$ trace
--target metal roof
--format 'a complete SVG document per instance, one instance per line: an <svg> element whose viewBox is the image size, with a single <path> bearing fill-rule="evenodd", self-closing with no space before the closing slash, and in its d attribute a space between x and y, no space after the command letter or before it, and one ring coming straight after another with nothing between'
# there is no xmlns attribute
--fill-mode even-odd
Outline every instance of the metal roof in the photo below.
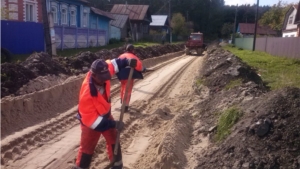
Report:
<svg viewBox="0 0 300 169"><path fill-rule="evenodd" d="M166 24L167 19L167 15L151 15L152 21L150 24L150 26L165 26Z"/></svg>
<svg viewBox="0 0 300 169"><path fill-rule="evenodd" d="M99 9L92 7L91 6L91 10L95 13L99 15L101 15L113 20L115 19L111 13L103 11Z"/></svg>
<svg viewBox="0 0 300 169"><path fill-rule="evenodd" d="M111 10L111 13L120 14L126 14L128 15L130 20L144 20L145 17L149 8L149 5L131 5L119 4L115 4Z"/></svg>
<svg viewBox="0 0 300 169"><path fill-rule="evenodd" d="M239 23L239 32L243 34L254 34L255 26L255 24L253 23ZM268 35L266 34L273 35L271 34L275 35L278 33L270 28L271 27L257 25L257 34L261 34Z"/></svg>
<svg viewBox="0 0 300 169"><path fill-rule="evenodd" d="M119 28L123 28L126 23L128 20L128 15L120 14L111 14L115 19L116 20L111 21L111 25L112 25Z"/></svg>

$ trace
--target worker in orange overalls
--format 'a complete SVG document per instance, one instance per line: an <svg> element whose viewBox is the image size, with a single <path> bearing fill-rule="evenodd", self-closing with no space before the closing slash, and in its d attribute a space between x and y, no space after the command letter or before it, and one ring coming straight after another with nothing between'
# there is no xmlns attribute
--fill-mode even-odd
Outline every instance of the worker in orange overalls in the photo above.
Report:
<svg viewBox="0 0 300 169"><path fill-rule="evenodd" d="M76 166L72 167L75 169L83 169L88 168L91 162L94 151L98 141L102 134L106 140L106 146L108 155L110 160L114 159L113 158L113 152L115 144L116 136L116 125L120 126L118 130L122 130L124 123L114 120L111 114L110 85L110 80L112 76L120 71L124 68L128 66L132 67L136 67L137 59L132 59L122 58L124 59L116 58L118 59L109 60L105 61L101 59L95 60L92 64L90 70L87 74L82 84L79 97L78 113L77 116L81 123L81 137L80 146L77 157L76 162ZM122 169L123 165L122 161L121 148L120 146L113 168L114 169Z"/></svg>
<svg viewBox="0 0 300 169"><path fill-rule="evenodd" d="M131 59L135 59L137 60L137 64L134 71L132 79L129 83L130 83L127 98L124 98L125 88L128 81L129 71L130 73L130 67L123 68L122 71L120 71L117 73L116 74L121 83L121 104L124 100L125 102L125 112L128 112L129 108L129 104L131 96L132 89L134 84L134 79L143 79L143 74L141 74L147 70L145 67L143 67L142 63L139 58L135 55L134 51L134 47L132 44L128 44L125 48L125 53L119 56L120 59L125 59L123 58Z"/></svg>

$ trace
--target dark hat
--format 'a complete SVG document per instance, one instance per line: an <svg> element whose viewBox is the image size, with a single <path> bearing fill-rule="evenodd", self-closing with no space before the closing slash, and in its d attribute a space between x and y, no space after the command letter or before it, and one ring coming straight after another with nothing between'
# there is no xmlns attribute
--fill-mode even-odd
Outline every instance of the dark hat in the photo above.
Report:
<svg viewBox="0 0 300 169"><path fill-rule="evenodd" d="M108 69L108 64L102 59L99 59L95 60L92 64L90 69L92 73L94 73L97 78L98 79L102 81L106 81L111 79L111 77L110 73Z"/></svg>
<svg viewBox="0 0 300 169"><path fill-rule="evenodd" d="M134 50L134 46L132 44L128 44L125 49L126 51L131 52Z"/></svg>

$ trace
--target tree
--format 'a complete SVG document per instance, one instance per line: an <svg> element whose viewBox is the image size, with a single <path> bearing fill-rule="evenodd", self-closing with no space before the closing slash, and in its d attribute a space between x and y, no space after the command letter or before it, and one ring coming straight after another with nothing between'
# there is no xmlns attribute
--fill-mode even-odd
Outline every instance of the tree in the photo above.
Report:
<svg viewBox="0 0 300 169"><path fill-rule="evenodd" d="M233 24L231 23L224 23L222 27L222 28L221 32L223 37L225 38L229 38L230 34L232 34L233 30Z"/></svg>
<svg viewBox="0 0 300 169"><path fill-rule="evenodd" d="M275 5L270 9L270 10L265 13L264 14L259 21L259 24L265 26L269 26L270 28L279 32L281 31L283 24L286 12L288 11L291 5L288 5L284 4L280 1Z"/></svg>
<svg viewBox="0 0 300 169"><path fill-rule="evenodd" d="M1 19L0 17L1 20L5 20L9 19L8 10L7 8L3 7L1 7Z"/></svg>
<svg viewBox="0 0 300 169"><path fill-rule="evenodd" d="M188 25L191 25L189 24L191 23L187 24L185 21L185 19L181 13L176 13L174 14L173 14L171 23L173 31L172 32L176 35L184 36L188 36L190 34L190 30L188 29Z"/></svg>

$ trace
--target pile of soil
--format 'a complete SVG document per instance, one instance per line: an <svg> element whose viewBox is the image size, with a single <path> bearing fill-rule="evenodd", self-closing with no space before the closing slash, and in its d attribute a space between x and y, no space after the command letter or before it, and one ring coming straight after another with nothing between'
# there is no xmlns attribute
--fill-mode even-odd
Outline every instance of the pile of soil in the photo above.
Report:
<svg viewBox="0 0 300 169"><path fill-rule="evenodd" d="M232 130L232 134L213 151L206 151L199 160L199 168L253 168L257 169L272 168L276 169L283 168L289 168L296 169L300 168L300 127L299 123L300 115L300 88L284 88L284 89L273 91L260 98L245 104L243 108L244 116L236 125ZM269 132L264 136L259 136L251 130L253 125L254 125L260 120L264 120L269 119L271 123Z"/></svg>
<svg viewBox="0 0 300 169"><path fill-rule="evenodd" d="M49 74L52 75L52 74L57 75L62 73L63 74L67 74L67 72L65 68L57 61L51 58L47 53L42 52L40 53L34 53L27 58L24 62L21 62L21 65L30 70L37 76L44 76Z"/></svg>
<svg viewBox="0 0 300 169"><path fill-rule="evenodd" d="M232 81L239 79L243 82L241 83L253 82L263 88L265 87L262 80L255 71L255 70L245 63L239 58L235 56L230 52L218 47L214 46L210 46L208 49L208 56L205 62L203 70L203 76L205 79L205 85L209 87L213 91L222 89Z"/></svg>
<svg viewBox="0 0 300 169"><path fill-rule="evenodd" d="M71 57L60 57L52 58L46 53L35 53L28 57L24 62L19 63L11 63L6 65L2 64L1 69L2 74L1 77L2 82L1 89L1 98L9 95L21 93L23 92L16 93L22 86L26 84L31 80L39 76L45 76L52 75L59 76L66 75L70 76L73 75L77 75L88 72L90 66L93 61L99 58L104 59L110 59L117 58L120 54L124 53L124 47L120 47L114 49L108 50L104 49L94 53L87 51ZM175 44L169 45L160 45L143 48L139 47L136 48L136 54L141 60L154 57L160 56L164 54L180 51L184 49L184 44ZM56 79L61 80L61 78L53 78Z"/></svg>
<svg viewBox="0 0 300 169"><path fill-rule="evenodd" d="M212 143L207 149L202 151L197 154L197 164L195 168L207 168L211 169L216 168L232 169L249 168L261 169L268 168L272 168L276 169L283 168L291 168L296 169L300 168L300 127L299 123L300 113L300 88L285 88L270 92L261 79L253 69L231 53L222 49L217 46L210 46L208 50L208 56L205 60L204 66L202 71L201 85L195 86L195 90L200 96L205 92L209 91L209 97L196 106L201 113L199 116L202 126L197 129L194 133L204 133L208 134ZM225 140L217 141L215 135L218 128L218 120L221 114L227 109L234 106L240 111L243 115L231 129L231 133ZM237 84L231 88L226 88L226 86L236 79L241 79L241 83ZM266 128L266 133L262 135L262 126Z"/></svg>
<svg viewBox="0 0 300 169"><path fill-rule="evenodd" d="M6 96L10 94L15 93L18 89L31 80L37 77L36 76L31 70L30 70L18 64L8 63L5 63L1 64L1 97Z"/></svg>

